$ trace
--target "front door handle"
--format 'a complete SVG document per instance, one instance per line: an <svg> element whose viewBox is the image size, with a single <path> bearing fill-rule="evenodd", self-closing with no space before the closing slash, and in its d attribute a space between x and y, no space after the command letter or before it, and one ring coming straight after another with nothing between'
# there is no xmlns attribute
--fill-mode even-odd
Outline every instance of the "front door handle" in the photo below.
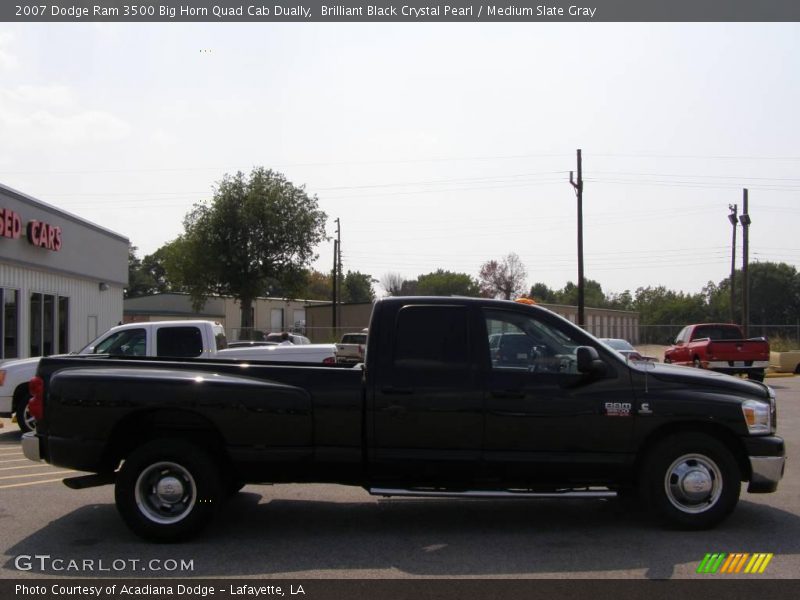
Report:
<svg viewBox="0 0 800 600"><path fill-rule="evenodd" d="M381 389L381 393L388 395L412 395L414 392L412 388L400 387L390 386L386 386Z"/></svg>
<svg viewBox="0 0 800 600"><path fill-rule="evenodd" d="M510 389L508 390L497 390L491 392L491 397L499 399L523 399L527 396L523 390L516 390Z"/></svg>

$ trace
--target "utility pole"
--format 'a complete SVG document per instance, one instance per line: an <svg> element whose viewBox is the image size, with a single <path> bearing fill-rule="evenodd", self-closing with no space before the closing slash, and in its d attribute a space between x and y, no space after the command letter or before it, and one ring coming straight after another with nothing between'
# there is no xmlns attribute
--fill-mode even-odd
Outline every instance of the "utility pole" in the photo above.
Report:
<svg viewBox="0 0 800 600"><path fill-rule="evenodd" d="M570 170L570 182L575 190L577 201L577 234L578 256L578 324L581 328L585 326L585 296L584 273L583 248L583 226L582 203L583 190L582 167L582 154L580 148L577 151L577 184L573 179L573 172Z"/></svg>
<svg viewBox="0 0 800 600"><path fill-rule="evenodd" d="M339 300L339 304L341 304L342 296L341 287L343 283L342 264L342 255L341 232L340 219L336 218L337 228L337 247L338 257L336 278ZM341 322L340 308L337 305L337 322Z"/></svg>
<svg viewBox="0 0 800 600"><path fill-rule="evenodd" d="M735 278L736 244L736 239L738 219L738 205L734 204L729 206L729 210L732 212L727 216L732 226L732 244L731 263L730 286L730 323L736 323L735 312Z"/></svg>
<svg viewBox="0 0 800 600"><path fill-rule="evenodd" d="M338 251L338 240L334 240L333 265L331 282L332 280L332 330L334 338L337 325L337 279L338 267L337 263L339 254Z"/></svg>
<svg viewBox="0 0 800 600"><path fill-rule="evenodd" d="M743 231L742 239L743 243L742 276L743 281L742 300L742 324L743 332L745 337L749 337L749 277L748 273L749 255L749 228L751 221L748 210L748 191L745 187L743 190L743 211L739 218Z"/></svg>

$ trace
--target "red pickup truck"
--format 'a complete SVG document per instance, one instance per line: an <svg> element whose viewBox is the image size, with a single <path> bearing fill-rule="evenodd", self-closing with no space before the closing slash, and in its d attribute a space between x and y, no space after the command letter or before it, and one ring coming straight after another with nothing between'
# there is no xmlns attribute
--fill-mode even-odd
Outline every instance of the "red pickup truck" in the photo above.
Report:
<svg viewBox="0 0 800 600"><path fill-rule="evenodd" d="M664 362L708 369L729 374L747 374L749 379L763 381L765 370L769 363L770 348L766 338L743 339L742 329L736 324L709 323L688 325L678 335L672 345L665 350Z"/></svg>

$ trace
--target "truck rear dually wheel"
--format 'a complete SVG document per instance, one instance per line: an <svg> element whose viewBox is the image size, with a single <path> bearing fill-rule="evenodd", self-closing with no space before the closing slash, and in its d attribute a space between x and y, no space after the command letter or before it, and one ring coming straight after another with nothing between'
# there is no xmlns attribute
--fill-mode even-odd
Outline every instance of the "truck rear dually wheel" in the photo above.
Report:
<svg viewBox="0 0 800 600"><path fill-rule="evenodd" d="M641 480L644 495L657 515L668 525L684 529L706 529L716 526L730 514L737 504L740 492L741 478L737 462L728 448L714 437L700 433L682 433L665 439L652 449L644 464Z"/></svg>
<svg viewBox="0 0 800 600"><path fill-rule="evenodd" d="M151 541L168 542L181 541L197 533L212 519L221 499L221 475L219 465L202 449L186 441L161 439L148 442L131 453L124 462L116 482L115 491L116 505L123 519L132 531L141 537Z"/></svg>

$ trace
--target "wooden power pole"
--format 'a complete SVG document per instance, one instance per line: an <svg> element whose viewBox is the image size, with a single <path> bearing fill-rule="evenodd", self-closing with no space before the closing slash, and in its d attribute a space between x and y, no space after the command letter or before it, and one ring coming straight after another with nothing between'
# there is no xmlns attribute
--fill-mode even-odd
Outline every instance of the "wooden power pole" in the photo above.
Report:
<svg viewBox="0 0 800 600"><path fill-rule="evenodd" d="M748 272L749 258L749 227L751 223L748 208L748 191L745 187L743 190L743 211L739 218L743 230L742 239L743 247L742 270L742 326L745 337L749 337L749 276Z"/></svg>
<svg viewBox="0 0 800 600"><path fill-rule="evenodd" d="M577 149L577 183L573 179L573 172L570 170L570 182L575 190L577 201L577 235L578 257L578 325L583 328L585 325L585 292L584 271L583 248L583 227L582 204L583 187L582 168L582 154L581 149Z"/></svg>

